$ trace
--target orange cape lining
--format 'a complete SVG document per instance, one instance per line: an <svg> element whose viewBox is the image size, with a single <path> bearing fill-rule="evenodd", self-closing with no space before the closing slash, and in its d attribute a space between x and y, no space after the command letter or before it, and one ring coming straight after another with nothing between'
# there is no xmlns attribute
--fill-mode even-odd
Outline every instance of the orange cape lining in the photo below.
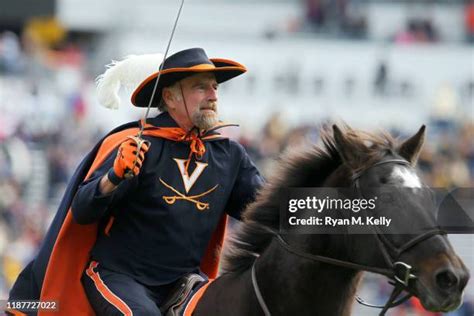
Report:
<svg viewBox="0 0 474 316"><path fill-rule="evenodd" d="M40 297L40 301L57 301L61 315L95 315L88 301L80 280L89 260L89 253L95 242L99 224L80 225L74 221L70 207L56 239L47 267ZM210 241L201 265L201 270L211 279L216 278L218 271L219 255L223 242L227 220L227 216L223 215ZM84 180L88 179L95 170L103 163L110 153L122 143L129 136L138 135L139 128L129 128L111 135L103 141L93 162ZM145 130L143 135L172 139L166 127L152 130ZM50 315L58 316L57 311L38 311L38 316Z"/></svg>

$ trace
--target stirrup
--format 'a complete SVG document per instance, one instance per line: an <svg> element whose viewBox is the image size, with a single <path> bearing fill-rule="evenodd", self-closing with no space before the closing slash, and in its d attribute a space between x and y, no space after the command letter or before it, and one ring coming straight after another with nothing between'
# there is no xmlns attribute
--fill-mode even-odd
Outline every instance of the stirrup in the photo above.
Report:
<svg viewBox="0 0 474 316"><path fill-rule="evenodd" d="M195 288L202 282L207 280L200 275L195 273L190 274L186 275L177 281L175 286L171 290L169 295L165 301L160 308L163 315L168 316L179 316L184 308L187 301L190 295Z"/></svg>

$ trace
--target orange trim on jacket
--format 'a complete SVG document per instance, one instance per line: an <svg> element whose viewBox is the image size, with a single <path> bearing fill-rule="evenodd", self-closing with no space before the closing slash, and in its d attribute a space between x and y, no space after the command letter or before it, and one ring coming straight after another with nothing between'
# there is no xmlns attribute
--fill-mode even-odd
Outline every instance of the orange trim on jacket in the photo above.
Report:
<svg viewBox="0 0 474 316"><path fill-rule="evenodd" d="M89 253L95 243L99 224L80 225L74 221L70 207L57 237L47 266L40 297L41 301L58 301L62 315L94 315L81 283L81 277L89 260ZM218 227L212 237L201 265L201 270L211 278L215 278L218 272L219 252L222 245L225 232L226 214L221 219ZM116 148L129 136L138 135L139 128L129 128L108 136L102 143L94 160L86 176L85 181L103 163L111 152ZM176 132L163 127L155 130L145 130L144 135L166 138ZM57 316L57 312L45 311L39 311L38 316L50 315Z"/></svg>
<svg viewBox="0 0 474 316"><path fill-rule="evenodd" d="M112 292L103 281L100 276L99 272L96 272L94 269L98 266L98 262L92 261L89 266L89 267L86 271L87 276L91 279L96 287L97 291L111 304L125 316L132 316L133 313L129 306L121 299Z"/></svg>

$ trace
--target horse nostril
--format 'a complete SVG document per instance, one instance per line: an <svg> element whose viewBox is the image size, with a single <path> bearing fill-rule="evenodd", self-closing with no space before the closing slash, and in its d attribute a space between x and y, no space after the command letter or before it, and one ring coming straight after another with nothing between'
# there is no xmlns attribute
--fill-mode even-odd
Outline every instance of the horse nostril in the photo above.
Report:
<svg viewBox="0 0 474 316"><path fill-rule="evenodd" d="M459 281L456 275L450 270L446 270L441 272L436 275L436 283L438 287L444 290L447 290L451 289L457 285Z"/></svg>

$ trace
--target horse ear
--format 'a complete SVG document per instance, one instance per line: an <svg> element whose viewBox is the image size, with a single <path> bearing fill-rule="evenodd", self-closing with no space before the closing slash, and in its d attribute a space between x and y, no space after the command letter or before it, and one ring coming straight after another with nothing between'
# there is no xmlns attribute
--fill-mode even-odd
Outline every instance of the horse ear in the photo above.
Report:
<svg viewBox="0 0 474 316"><path fill-rule="evenodd" d="M405 141L399 146L398 153L413 165L415 165L417 161L420 152L425 138L425 129L426 129L425 125L422 125L418 132L413 136Z"/></svg>
<svg viewBox="0 0 474 316"><path fill-rule="evenodd" d="M358 155L360 151L353 143L348 140L344 134L337 125L333 124L333 132L335 144L338 152L341 157L343 162L348 165L352 169L356 169L361 159Z"/></svg>

